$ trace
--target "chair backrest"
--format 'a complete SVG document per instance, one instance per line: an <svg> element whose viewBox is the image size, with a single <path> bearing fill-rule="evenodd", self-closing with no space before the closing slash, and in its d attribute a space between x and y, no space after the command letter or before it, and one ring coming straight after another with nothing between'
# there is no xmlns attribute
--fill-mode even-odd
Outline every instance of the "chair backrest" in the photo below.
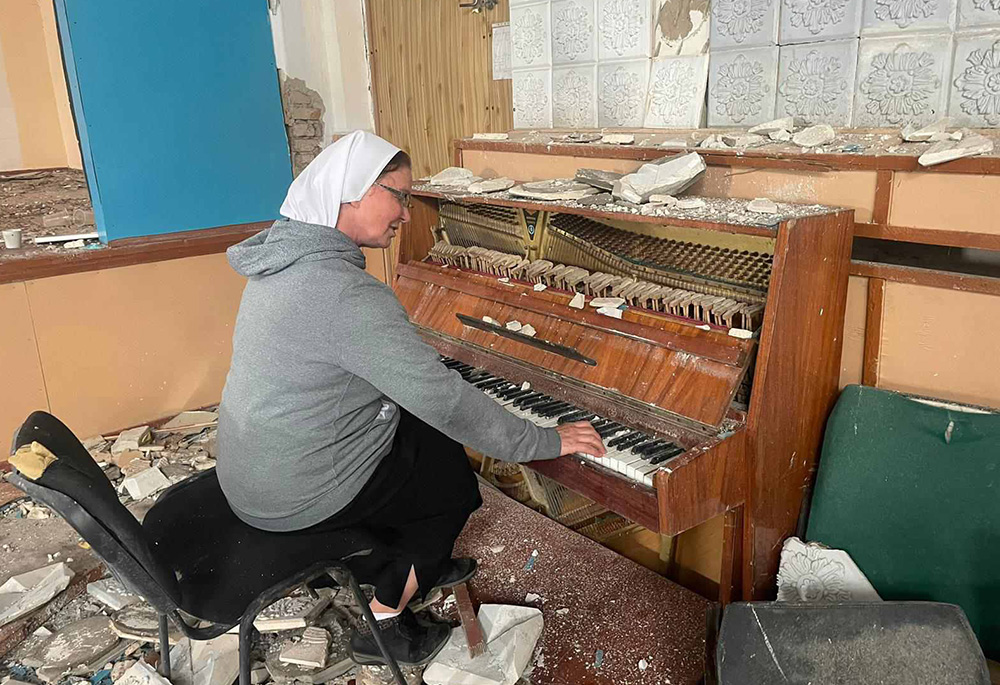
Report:
<svg viewBox="0 0 1000 685"><path fill-rule="evenodd" d="M997 581L1000 564L1000 413L972 412L956 406L934 406L899 393L862 386L845 387L827 423L807 529L808 539L847 551L884 600L929 600L958 604L963 608L988 658L1000 659L1000 585Z"/></svg>
<svg viewBox="0 0 1000 685"><path fill-rule="evenodd" d="M140 524L120 501L111 483L89 453L68 427L49 413L38 410L29 416L15 434L12 454L23 446L38 442L57 458L35 480L16 470L10 480L30 496L56 511L75 529L126 586L163 613L175 611L180 600L180 591L172 570L152 554Z"/></svg>

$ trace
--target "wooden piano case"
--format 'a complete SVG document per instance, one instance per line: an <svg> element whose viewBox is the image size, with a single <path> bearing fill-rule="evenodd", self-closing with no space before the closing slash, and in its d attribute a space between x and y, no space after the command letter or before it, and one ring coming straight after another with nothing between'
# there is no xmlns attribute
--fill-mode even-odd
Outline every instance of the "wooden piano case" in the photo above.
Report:
<svg viewBox="0 0 1000 685"><path fill-rule="evenodd" d="M404 229L394 289L415 324L438 352L516 382L528 381L536 389L604 416L669 439L687 450L662 464L649 487L582 459L567 457L528 466L628 518L663 535L674 535L725 514L720 599L761 598L772 594L781 544L794 530L820 447L824 422L837 394L853 212L829 208L782 205L780 215L765 217L748 213L742 201L710 200L707 212L664 211L654 216L510 197L445 194L430 186L417 186L412 222ZM588 231L630 231L647 234L642 245L673 235L682 244L748 238L767 245L770 267L759 292L764 311L751 338L738 337L739 331L633 305L619 319L567 306L574 293L555 287L536 289L530 279L501 277L475 269L447 266L430 257L436 238L448 238L442 207L454 215L457 208L488 215L491 207L516 215L523 231L486 239L521 243L520 254L593 269L594 264L566 247L574 221L585 218ZM489 321L532 324L534 343L475 323L485 319ZM712 293L698 274L682 265L677 276ZM702 251L696 261L727 252L715 246ZM636 276L651 275L648 266L634 261ZM606 271L613 259L596 250ZM675 284L668 268L660 282Z"/></svg>

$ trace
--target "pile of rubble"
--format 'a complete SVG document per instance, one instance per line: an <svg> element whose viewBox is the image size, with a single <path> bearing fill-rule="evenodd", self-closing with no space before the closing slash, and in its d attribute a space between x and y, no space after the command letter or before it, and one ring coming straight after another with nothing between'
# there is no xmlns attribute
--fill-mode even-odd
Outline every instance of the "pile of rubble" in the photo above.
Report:
<svg viewBox="0 0 1000 685"><path fill-rule="evenodd" d="M171 679L159 675L158 618L156 610L110 575L85 585L86 591L54 611L74 578L73 559L56 552L47 555L49 565L0 580L0 643L9 629L24 620L40 626L18 645L0 654L0 681L5 685L229 685L238 678L238 629L208 641L191 641L171 624ZM357 609L349 591L337 588L301 589L267 607L254 623L260 634L254 646L252 684L328 683L370 685L393 682L387 668L355 666L346 653L351 626L357 619ZM140 521L166 487L215 466L218 414L213 411L184 412L160 427L140 426L112 436L96 436L82 442L113 484L122 502ZM0 519L45 520L63 525L54 512L26 497L0 508ZM421 682L422 668L409 671L406 676L415 683ZM88 544L80 540L80 555L91 555ZM4 551L13 551L10 542L1 539Z"/></svg>

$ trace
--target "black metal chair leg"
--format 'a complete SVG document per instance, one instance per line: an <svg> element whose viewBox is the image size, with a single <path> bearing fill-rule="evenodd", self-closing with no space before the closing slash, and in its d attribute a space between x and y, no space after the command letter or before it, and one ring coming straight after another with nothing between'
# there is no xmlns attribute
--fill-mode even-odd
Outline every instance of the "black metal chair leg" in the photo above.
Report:
<svg viewBox="0 0 1000 685"><path fill-rule="evenodd" d="M255 630L253 624L257 614L245 614L241 620L239 634L239 685L250 685L251 679L251 651L253 644Z"/></svg>
<svg viewBox="0 0 1000 685"><path fill-rule="evenodd" d="M383 641L379 627L366 598L359 584L353 574L347 574L351 588L364 617L370 628L374 639L379 649L398 685L408 685L395 659L389 652Z"/></svg>
<svg viewBox="0 0 1000 685"><path fill-rule="evenodd" d="M160 673L163 677L168 679L171 677L170 658L169 631L167 616L166 614L160 614L159 619Z"/></svg>

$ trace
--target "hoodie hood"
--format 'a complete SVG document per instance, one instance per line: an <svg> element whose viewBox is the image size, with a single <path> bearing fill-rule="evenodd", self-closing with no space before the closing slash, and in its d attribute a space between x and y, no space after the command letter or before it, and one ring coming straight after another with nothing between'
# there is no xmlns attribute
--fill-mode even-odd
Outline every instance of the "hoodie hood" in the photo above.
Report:
<svg viewBox="0 0 1000 685"><path fill-rule="evenodd" d="M341 259L364 270L365 260L363 252L353 241L337 229L288 219L280 219L269 228L227 249L227 258L231 266L240 274L247 277L264 276L276 273L298 262L305 262Z"/></svg>

